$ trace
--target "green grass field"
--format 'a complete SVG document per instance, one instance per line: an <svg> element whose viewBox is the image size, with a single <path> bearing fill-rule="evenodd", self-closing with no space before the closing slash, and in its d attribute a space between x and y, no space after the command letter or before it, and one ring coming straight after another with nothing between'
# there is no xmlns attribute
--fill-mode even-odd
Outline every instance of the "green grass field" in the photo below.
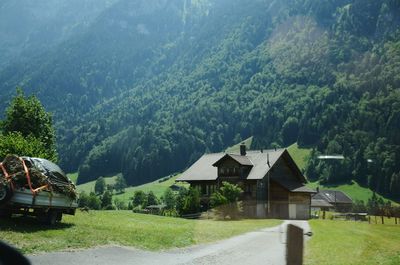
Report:
<svg viewBox="0 0 400 265"><path fill-rule="evenodd" d="M87 193L94 192L95 182L97 181L91 181L86 183L78 185L77 186L78 193L79 192L85 191L83 192ZM112 176L114 177L104 177L106 184L114 184L117 176Z"/></svg>
<svg viewBox="0 0 400 265"><path fill-rule="evenodd" d="M76 216L65 215L63 222L53 227L41 225L34 218L14 217L12 221L0 220L0 239L10 243L20 249L25 253L35 253L62 250L86 248L103 245L112 244L137 247L142 249L157 250L188 246L195 244L215 241L243 233L280 224L280 220L251 220L229 221L197 220L190 220L152 215L136 214L129 211L91 211L87 213L77 212Z"/></svg>
<svg viewBox="0 0 400 265"><path fill-rule="evenodd" d="M365 222L340 221L320 220L309 220L314 235L306 244L305 264L310 265L317 265L321 264L334 265L350 264L355 265L382 264L393 265L400 264L400 225L393 225L369 224Z"/></svg>
<svg viewBox="0 0 400 265"><path fill-rule="evenodd" d="M253 140L253 136L250 137L244 140L237 144L227 148L225 151L227 153L239 153L240 151L240 146L243 142L246 146L246 149L249 150L251 149L252 142Z"/></svg>
<svg viewBox="0 0 400 265"><path fill-rule="evenodd" d="M297 143L295 143L293 144L287 148L288 151L300 169L300 170L304 170L307 162L307 158L309 155L311 151L311 149L307 148L300 148Z"/></svg>
<svg viewBox="0 0 400 265"><path fill-rule="evenodd" d="M78 173L76 172L77 173L73 173L67 174L67 178L68 176L70 180L75 184L77 183Z"/></svg>
<svg viewBox="0 0 400 265"><path fill-rule="evenodd" d="M134 196L134 192L138 190L141 190L147 193L147 192L151 191L159 198L162 196L167 188L174 184L188 187L188 185L186 184L179 183L175 183L176 178L178 178L180 174L178 174L165 181L160 182L159 180L158 180L138 186L130 187L125 189L125 193L119 194L113 196L114 199L117 198L121 200L126 202L130 200L130 198Z"/></svg>
<svg viewBox="0 0 400 265"><path fill-rule="evenodd" d="M353 199L353 201L358 200L363 200L365 204L366 203L373 193L369 188L362 187L357 183L355 181L351 181L353 182L348 184L334 185L322 185L318 182L311 182L306 185L314 189L316 189L319 185L320 189L332 189L341 191L345 193ZM399 204L391 200L385 198L377 194L378 198L381 197L386 201L388 200L392 202L393 206Z"/></svg>

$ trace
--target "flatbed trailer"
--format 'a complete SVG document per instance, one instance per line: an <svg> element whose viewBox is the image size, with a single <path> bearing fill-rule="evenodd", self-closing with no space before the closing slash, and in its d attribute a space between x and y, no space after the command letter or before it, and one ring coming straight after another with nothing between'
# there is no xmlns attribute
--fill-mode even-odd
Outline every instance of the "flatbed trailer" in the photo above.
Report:
<svg viewBox="0 0 400 265"><path fill-rule="evenodd" d="M77 198L76 198L62 194L54 190L48 185L34 189L29 180L29 184L22 187L17 187L10 176L6 184L0 185L0 218L10 218L14 214L19 214L35 216L40 220L50 225L60 222L63 214L75 215L75 211L78 206ZM57 176L58 179L62 179L74 187L70 181L58 166L51 162L43 159L35 158L19 158L24 165L26 174L29 178L28 170L25 164L28 164L40 170L43 174Z"/></svg>
<svg viewBox="0 0 400 265"><path fill-rule="evenodd" d="M43 191L34 196L29 189L20 189L14 191L9 201L0 206L0 216L10 218L14 214L19 214L35 216L39 218L42 221L53 226L56 222L60 222L62 218L62 214L74 215L78 204L76 200L72 200L65 195L53 192Z"/></svg>

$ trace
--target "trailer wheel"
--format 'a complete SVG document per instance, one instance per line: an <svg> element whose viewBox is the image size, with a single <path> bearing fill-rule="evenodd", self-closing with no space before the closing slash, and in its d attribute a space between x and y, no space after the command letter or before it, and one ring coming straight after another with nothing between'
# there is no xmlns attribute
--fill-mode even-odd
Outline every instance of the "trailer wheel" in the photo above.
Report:
<svg viewBox="0 0 400 265"><path fill-rule="evenodd" d="M57 219L56 220L57 222L61 222L62 218L62 212L58 212L57 215Z"/></svg>
<svg viewBox="0 0 400 265"><path fill-rule="evenodd" d="M0 205L2 205L8 202L11 198L13 194L12 190L9 186L8 184L0 184Z"/></svg>
<svg viewBox="0 0 400 265"><path fill-rule="evenodd" d="M49 225L55 225L57 221L58 217L58 212L54 210L49 210L47 213L46 220L46 224Z"/></svg>

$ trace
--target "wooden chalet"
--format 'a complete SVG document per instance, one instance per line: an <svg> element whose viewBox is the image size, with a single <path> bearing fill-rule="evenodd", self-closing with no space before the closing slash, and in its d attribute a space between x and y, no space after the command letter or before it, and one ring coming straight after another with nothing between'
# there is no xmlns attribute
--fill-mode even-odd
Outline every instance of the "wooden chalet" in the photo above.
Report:
<svg viewBox="0 0 400 265"><path fill-rule="evenodd" d="M191 186L199 189L202 198L202 202L207 206L210 195L220 187L224 181L239 185L243 191L242 198L244 211L245 215L252 217L265 218L298 219L310 219L311 196L315 191L305 186L306 180L286 149L258 151L246 151L245 145L240 145L240 154L228 153L219 153L205 154L178 178L177 181L184 181L190 183Z"/></svg>

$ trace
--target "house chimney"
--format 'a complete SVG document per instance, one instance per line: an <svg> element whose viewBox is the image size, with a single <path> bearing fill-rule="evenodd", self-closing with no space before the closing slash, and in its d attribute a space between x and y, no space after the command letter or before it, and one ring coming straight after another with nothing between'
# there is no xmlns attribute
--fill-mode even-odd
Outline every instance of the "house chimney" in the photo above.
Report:
<svg viewBox="0 0 400 265"><path fill-rule="evenodd" d="M260 152L263 153L263 149L261 147Z"/></svg>
<svg viewBox="0 0 400 265"><path fill-rule="evenodd" d="M267 164L270 168L269 154L268 152L267 155Z"/></svg>
<svg viewBox="0 0 400 265"><path fill-rule="evenodd" d="M245 156L246 154L246 146L243 142L240 146L240 155Z"/></svg>

